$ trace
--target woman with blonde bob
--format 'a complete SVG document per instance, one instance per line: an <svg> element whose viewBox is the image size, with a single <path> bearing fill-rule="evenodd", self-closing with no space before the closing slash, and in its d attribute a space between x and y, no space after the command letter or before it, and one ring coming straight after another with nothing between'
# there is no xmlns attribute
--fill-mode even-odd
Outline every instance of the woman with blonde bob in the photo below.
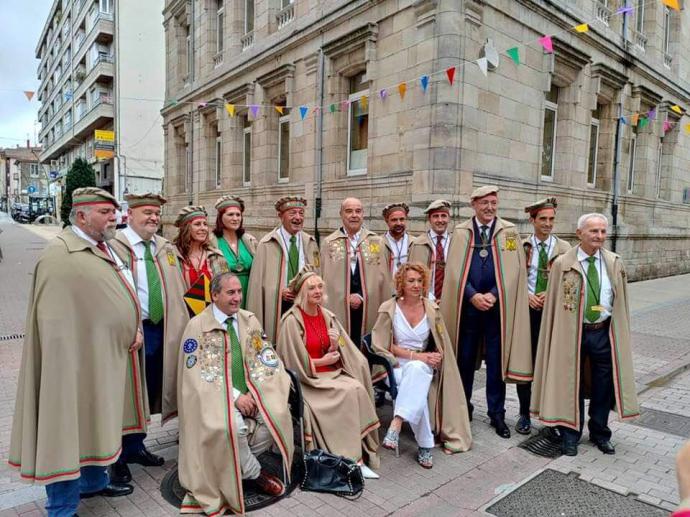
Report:
<svg viewBox="0 0 690 517"><path fill-rule="evenodd" d="M394 406L394 416L383 442L383 447L398 451L399 435L404 421L410 424L418 445L417 461L423 468L433 468L432 450L437 440L447 454L470 450L472 441L468 413L458 368L452 345L438 306L427 298L429 286L429 271L425 265L414 262L401 265L395 276L396 296L380 305L377 319L372 332L372 344L375 352L388 358L394 367L394 373L398 388L398 393Z"/></svg>
<svg viewBox="0 0 690 517"><path fill-rule="evenodd" d="M311 265L306 265L295 277L289 286L295 295L294 304L282 317L276 349L285 366L297 372L301 382L305 408L305 439L307 450L319 448L355 461L361 465L364 478L379 478L366 464L373 468L380 466L377 451L379 445L378 430L380 423L376 414L372 384L367 361L348 336L341 324L330 311L324 308L324 282Z"/></svg>

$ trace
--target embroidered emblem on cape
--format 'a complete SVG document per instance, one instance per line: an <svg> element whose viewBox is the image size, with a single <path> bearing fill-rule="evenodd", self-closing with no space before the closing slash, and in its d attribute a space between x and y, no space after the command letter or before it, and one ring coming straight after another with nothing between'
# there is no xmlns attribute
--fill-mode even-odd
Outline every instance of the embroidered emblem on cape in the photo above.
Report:
<svg viewBox="0 0 690 517"><path fill-rule="evenodd" d="M437 321L436 325L436 329L439 335L443 336L443 326L441 322L439 321Z"/></svg>
<svg viewBox="0 0 690 517"><path fill-rule="evenodd" d="M199 346L199 361L201 369L201 377L204 381L215 384L218 389L222 388L224 372L224 341L223 334L219 331L213 331L204 334L203 340Z"/></svg>
<svg viewBox="0 0 690 517"><path fill-rule="evenodd" d="M579 294L579 287L576 280L570 278L566 275L563 280L563 306L566 311L574 312L576 308Z"/></svg>
<svg viewBox="0 0 690 517"><path fill-rule="evenodd" d="M338 340L338 345L342 347L343 347L346 345L346 341L344 337L341 335L339 335Z"/></svg>
<svg viewBox="0 0 690 517"><path fill-rule="evenodd" d="M186 367L191 369L191 368L195 366L197 362L197 358L196 356L192 354L193 355L189 355L186 360Z"/></svg>
<svg viewBox="0 0 690 517"><path fill-rule="evenodd" d="M345 239L336 239L329 242L328 249L329 247L329 256L333 262L338 262L344 259L346 253L345 246Z"/></svg>
<svg viewBox="0 0 690 517"><path fill-rule="evenodd" d="M279 363L277 356L274 350L270 346L266 346L258 355L260 362L265 366L271 368L277 368Z"/></svg>
<svg viewBox="0 0 690 517"><path fill-rule="evenodd" d="M380 264L381 245L379 242L365 241L361 247L361 252L364 259L367 264L378 265Z"/></svg>
<svg viewBox="0 0 690 517"><path fill-rule="evenodd" d="M507 235L505 241L505 249L508 251L516 251L518 246L516 241L518 241L517 236L516 236L512 234L511 235Z"/></svg>
<svg viewBox="0 0 690 517"><path fill-rule="evenodd" d="M172 250L168 250L167 253L167 261L170 266L176 266L177 264L176 258Z"/></svg>
<svg viewBox="0 0 690 517"><path fill-rule="evenodd" d="M256 352L260 352L264 347L264 336L261 331L257 330L253 330L249 335L247 339L249 349L253 348Z"/></svg>
<svg viewBox="0 0 690 517"><path fill-rule="evenodd" d="M184 342L183 347L183 349L185 353L190 354L197 350L198 346L198 342L194 339L188 339Z"/></svg>
<svg viewBox="0 0 690 517"><path fill-rule="evenodd" d="M313 265L318 268L320 267L320 257L318 249L313 252Z"/></svg>

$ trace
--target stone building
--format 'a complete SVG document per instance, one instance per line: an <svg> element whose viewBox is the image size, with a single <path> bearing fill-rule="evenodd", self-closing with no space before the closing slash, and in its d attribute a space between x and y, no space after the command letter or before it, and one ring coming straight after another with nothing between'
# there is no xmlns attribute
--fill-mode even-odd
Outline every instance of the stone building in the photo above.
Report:
<svg viewBox="0 0 690 517"><path fill-rule="evenodd" d="M46 169L39 163L40 147L32 147L28 140L26 147L18 145L14 147L0 148L0 192L1 206L9 208L14 203L28 203L30 197L49 197L48 176Z"/></svg>
<svg viewBox="0 0 690 517"><path fill-rule="evenodd" d="M346 196L359 196L365 203L369 227L382 232L381 207L397 199L411 204L412 232L424 230L422 209L433 198L452 200L455 221L469 216L468 193L479 184L499 184L502 215L529 231L523 207L541 197L554 194L559 200L558 234L573 239L577 215L596 210L612 216L611 245L626 258L631 278L644 278L690 271L690 131L684 130L690 119L676 112L690 108L690 67L689 10L672 11L656 0L309 0L166 0L164 14L166 40L165 177L167 233L176 210L188 203L200 203L211 209L216 198L229 192L246 199L245 225L260 235L276 224L272 201L285 194L304 195L309 201L307 228L322 237L338 225L339 201ZM553 53L547 53L537 40L544 35L552 35ZM454 85L450 85L445 70L457 65ZM505 53L518 46L519 65ZM486 76L476 62L487 58ZM573 27L585 23L589 31L577 32ZM426 91L419 78L429 75ZM397 85L407 84L403 99ZM302 120L300 105L309 109ZM224 108L231 103L235 117ZM249 106L259 106L255 117ZM627 5L627 14L616 13Z"/></svg>

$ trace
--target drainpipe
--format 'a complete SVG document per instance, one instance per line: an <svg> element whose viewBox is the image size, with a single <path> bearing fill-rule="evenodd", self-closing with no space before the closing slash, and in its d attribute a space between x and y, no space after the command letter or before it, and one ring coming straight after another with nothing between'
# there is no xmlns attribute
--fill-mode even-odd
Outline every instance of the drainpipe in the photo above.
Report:
<svg viewBox="0 0 690 517"><path fill-rule="evenodd" d="M320 234L318 226L319 219L321 215L322 205L323 169L323 110L322 108L324 99L325 81L325 60L322 48L319 48L318 75L317 79L318 89L318 101L319 111L317 120L316 135L316 192L314 212L314 235L318 245L320 243Z"/></svg>

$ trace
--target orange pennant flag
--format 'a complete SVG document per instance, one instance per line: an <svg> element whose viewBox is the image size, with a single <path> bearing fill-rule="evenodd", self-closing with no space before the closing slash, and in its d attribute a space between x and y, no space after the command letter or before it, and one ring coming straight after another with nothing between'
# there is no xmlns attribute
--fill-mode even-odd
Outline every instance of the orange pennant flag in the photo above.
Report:
<svg viewBox="0 0 690 517"><path fill-rule="evenodd" d="M284 107L282 106L275 106L275 110L281 115L285 114L284 113Z"/></svg>
<svg viewBox="0 0 690 517"><path fill-rule="evenodd" d="M662 0L662 3L668 7L678 11L680 10L680 6L678 0Z"/></svg>
<svg viewBox="0 0 690 517"><path fill-rule="evenodd" d="M22 93L24 93L26 97L29 102L31 101L35 93L34 91L25 91Z"/></svg>
<svg viewBox="0 0 690 517"><path fill-rule="evenodd" d="M398 89L401 100L404 100L407 88L406 83L401 83L398 85Z"/></svg>
<svg viewBox="0 0 690 517"><path fill-rule="evenodd" d="M639 119L639 113L634 113L630 118L630 122L632 126L637 126Z"/></svg>
<svg viewBox="0 0 690 517"><path fill-rule="evenodd" d="M235 115L235 105L233 104L226 103L225 106L226 110L231 117L234 117Z"/></svg>
<svg viewBox="0 0 690 517"><path fill-rule="evenodd" d="M579 33L584 33L588 32L589 28L589 24L585 23L574 27L575 31Z"/></svg>

